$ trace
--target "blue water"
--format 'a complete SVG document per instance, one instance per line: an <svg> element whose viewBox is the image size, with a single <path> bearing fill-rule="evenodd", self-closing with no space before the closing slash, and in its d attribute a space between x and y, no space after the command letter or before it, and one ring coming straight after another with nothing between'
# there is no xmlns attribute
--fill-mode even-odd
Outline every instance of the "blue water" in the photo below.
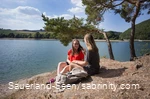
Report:
<svg viewBox="0 0 150 99"><path fill-rule="evenodd" d="M7 82L16 80L32 76L40 73L49 72L55 70L56 70L58 62L62 61L66 61L67 53L67 52L71 47L71 43L66 47L62 45L59 41L53 40L2 40L1 38L0 43L0 83L7 83ZM112 46L115 59L121 61L128 61L130 58L129 42L112 42ZM107 43L105 42L96 42L97 45L99 49L100 57L104 56L109 58ZM139 57L141 48L144 44L148 43L148 48L150 48L150 42L135 42L136 53ZM85 48L85 46L84 42L81 41L81 45Z"/></svg>

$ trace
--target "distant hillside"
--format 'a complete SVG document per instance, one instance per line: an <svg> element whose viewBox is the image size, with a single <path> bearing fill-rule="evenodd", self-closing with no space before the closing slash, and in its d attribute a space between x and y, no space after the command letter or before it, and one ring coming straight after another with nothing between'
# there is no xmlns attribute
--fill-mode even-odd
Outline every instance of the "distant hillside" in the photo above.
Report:
<svg viewBox="0 0 150 99"><path fill-rule="evenodd" d="M46 31L42 30L17 30L5 29L0 29L0 33L8 34L11 33L15 33L13 34L18 33L28 33L26 34L30 33L34 33L39 32L41 33Z"/></svg>
<svg viewBox="0 0 150 99"><path fill-rule="evenodd" d="M7 29L0 29L0 31L1 35L3 32L3 34L16 33L16 31L15 30Z"/></svg>
<svg viewBox="0 0 150 99"><path fill-rule="evenodd" d="M112 40L118 40L120 35L121 33L122 35L122 32L112 31L108 31L106 32L109 39Z"/></svg>
<svg viewBox="0 0 150 99"><path fill-rule="evenodd" d="M150 19L149 19L147 20L146 20L138 24L136 24L135 29L135 39L148 40L150 40ZM130 36L131 28L130 28L124 32L120 35L120 39L129 39Z"/></svg>
<svg viewBox="0 0 150 99"><path fill-rule="evenodd" d="M6 29L0 28L0 38L49 38L49 34L48 36L45 31L41 29L39 30L16 30Z"/></svg>

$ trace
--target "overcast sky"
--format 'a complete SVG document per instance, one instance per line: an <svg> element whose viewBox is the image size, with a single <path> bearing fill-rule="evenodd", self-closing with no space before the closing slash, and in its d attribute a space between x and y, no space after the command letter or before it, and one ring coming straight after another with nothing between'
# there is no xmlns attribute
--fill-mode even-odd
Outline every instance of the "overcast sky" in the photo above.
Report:
<svg viewBox="0 0 150 99"><path fill-rule="evenodd" d="M69 19L73 17L73 15L75 15L80 18L86 18L85 11L84 12L85 7L82 6L82 4L81 0L0 0L0 28L9 29L16 29L18 30L23 29L36 30L43 29L44 25L44 23L41 16L42 13L51 18L62 17L66 17L64 18ZM119 15L114 15L114 13L112 12L107 12L104 16L104 22L100 23L100 28L102 28L106 30L107 31L111 30L123 32L124 31L130 27L130 23L126 23ZM137 23L141 22L150 18L149 15L145 14L144 15L139 17L136 22Z"/></svg>

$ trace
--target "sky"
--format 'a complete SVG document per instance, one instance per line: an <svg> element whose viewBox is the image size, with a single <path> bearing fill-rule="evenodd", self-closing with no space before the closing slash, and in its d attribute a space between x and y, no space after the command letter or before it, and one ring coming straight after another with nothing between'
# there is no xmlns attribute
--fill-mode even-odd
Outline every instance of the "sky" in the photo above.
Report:
<svg viewBox="0 0 150 99"><path fill-rule="evenodd" d="M43 29L44 25L44 22L41 17L42 13L48 17L51 18L63 17L66 19L70 19L75 15L80 18L85 18L85 20L87 16L85 13L85 5L84 7L81 0L1 0L0 7L0 28L6 29L19 30L25 29L32 30L38 30ZM110 31L110 30L114 31L123 32L131 26L130 23L125 22L119 15L115 15L113 12L109 11L107 11L104 15L104 21L100 23L99 27L100 29L104 29L106 31ZM136 24L141 22L150 18L150 15L145 14L137 18L136 23Z"/></svg>

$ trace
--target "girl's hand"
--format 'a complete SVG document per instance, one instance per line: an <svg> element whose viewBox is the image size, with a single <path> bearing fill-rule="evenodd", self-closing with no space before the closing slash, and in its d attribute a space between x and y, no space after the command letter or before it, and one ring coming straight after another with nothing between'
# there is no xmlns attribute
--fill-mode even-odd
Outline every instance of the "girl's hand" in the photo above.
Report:
<svg viewBox="0 0 150 99"><path fill-rule="evenodd" d="M73 60L72 63L75 63L75 60Z"/></svg>
<svg viewBox="0 0 150 99"><path fill-rule="evenodd" d="M78 62L76 61L72 61L72 63L78 64Z"/></svg>

